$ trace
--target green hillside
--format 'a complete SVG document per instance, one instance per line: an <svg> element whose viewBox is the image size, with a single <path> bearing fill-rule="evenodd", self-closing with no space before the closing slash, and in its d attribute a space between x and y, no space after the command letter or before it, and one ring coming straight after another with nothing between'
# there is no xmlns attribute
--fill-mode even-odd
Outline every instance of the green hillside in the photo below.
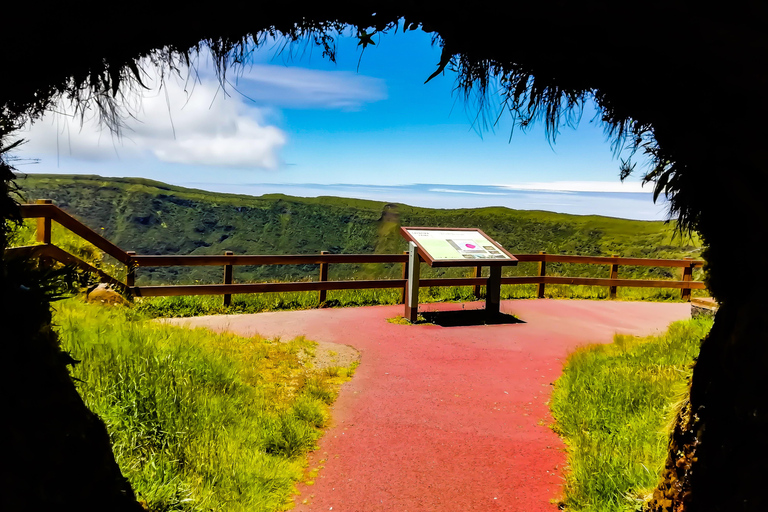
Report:
<svg viewBox="0 0 768 512"><path fill-rule="evenodd" d="M210 192L174 186L146 179L69 175L26 175L16 180L27 202L46 197L124 249L143 254L220 254L228 250L238 254L310 254L325 250L334 253L397 253L407 248L398 231L401 225L466 227L479 227L513 253L547 253L672 258L700 255L698 241L673 238L673 225L661 222L637 221L595 216L581 216L539 211L524 211L498 207L447 210L422 208L399 204L331 197L303 198L272 194L258 197ZM222 269L204 267L180 268L140 269L138 284L169 282L219 282ZM316 275L317 265L291 266L237 267L237 281L301 279ZM368 265L331 265L331 279L344 276L359 278L400 274L400 266ZM550 265L549 272L573 275L604 276L606 270L598 266ZM621 277L671 277L680 272L675 270L622 267ZM529 274L535 270L534 264L521 265L508 273ZM434 275L459 275L467 269L429 270Z"/></svg>

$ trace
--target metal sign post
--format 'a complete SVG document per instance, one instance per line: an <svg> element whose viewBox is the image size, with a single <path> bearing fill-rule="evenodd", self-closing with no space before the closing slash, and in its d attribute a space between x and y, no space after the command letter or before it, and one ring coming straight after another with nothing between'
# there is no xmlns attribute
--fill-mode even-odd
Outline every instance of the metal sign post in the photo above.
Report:
<svg viewBox="0 0 768 512"><path fill-rule="evenodd" d="M405 312L404 317L412 323L417 322L418 310L419 282L420 276L420 260L417 245L413 242L409 242L409 254L408 271L405 306Z"/></svg>
<svg viewBox="0 0 768 512"><path fill-rule="evenodd" d="M486 315L498 315L500 311L500 294L502 267L500 266L491 266L486 288Z"/></svg>

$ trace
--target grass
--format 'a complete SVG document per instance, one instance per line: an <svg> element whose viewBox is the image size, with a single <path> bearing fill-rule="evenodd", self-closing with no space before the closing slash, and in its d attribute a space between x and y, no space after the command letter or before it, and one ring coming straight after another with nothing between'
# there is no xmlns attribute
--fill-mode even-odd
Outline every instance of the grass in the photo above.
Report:
<svg viewBox="0 0 768 512"><path fill-rule="evenodd" d="M640 338L617 335L613 344L590 346L578 350L569 357L563 374L556 383L551 403L555 423L554 428L564 438L568 448L569 470L567 474L563 504L567 510L596 512L640 510L644 498L658 482L667 453L669 428L678 404L686 395L693 361L698 354L701 340L711 328L711 318L673 323L663 336Z"/></svg>
<svg viewBox="0 0 768 512"><path fill-rule="evenodd" d="M185 317L220 314L256 313L266 311L308 309L320 307L318 292L289 292L287 293L274 293L233 295L231 306L223 307L223 296L196 296L141 298L136 300L136 309L152 317ZM399 290L341 290L328 292L324 307L350 307L400 304L401 294ZM474 296L472 287L432 287L419 289L419 303L450 302L466 302L480 300ZM546 290L546 297L568 299L608 299L608 291L606 287L547 285ZM680 301L680 291L672 289L644 288L618 288L618 300ZM502 286L501 298L506 300L536 298L536 285L518 285L516 286Z"/></svg>
<svg viewBox="0 0 768 512"><path fill-rule="evenodd" d="M303 477L306 453L313 449L329 419L328 405L334 401L339 385L350 378L354 368L316 369L302 362L317 344L302 338L285 342L180 328L147 321L145 316L130 308L89 305L73 299L56 304L55 323L65 349L81 362L71 370L86 405L106 422L118 464L145 505L153 511L192 511L213 510L274 511L288 508L297 481Z"/></svg>
<svg viewBox="0 0 768 512"><path fill-rule="evenodd" d="M426 319L423 315L419 314L417 317L416 323L413 323L404 317L399 315L391 318L386 319L388 323L399 325L433 325L435 324L428 323Z"/></svg>

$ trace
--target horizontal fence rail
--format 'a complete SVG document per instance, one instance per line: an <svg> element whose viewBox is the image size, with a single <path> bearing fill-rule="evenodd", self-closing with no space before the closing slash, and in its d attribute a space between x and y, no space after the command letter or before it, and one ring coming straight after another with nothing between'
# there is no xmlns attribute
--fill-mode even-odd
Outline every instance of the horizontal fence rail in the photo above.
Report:
<svg viewBox="0 0 768 512"><path fill-rule="evenodd" d="M185 255L173 256L161 255L157 256L151 255L139 255L133 256L134 263L139 266L149 267L172 266L210 266L233 265L290 265L355 263L359 264L368 263L404 263L408 260L406 255L388 254L319 254L315 255Z"/></svg>
<svg viewBox="0 0 768 512"><path fill-rule="evenodd" d="M102 270L95 267L87 263L56 246L46 245L25 246L6 249L7 258L13 258L20 257L28 259L35 258L47 259L57 261L65 265L70 265L99 276L100 280L111 285L124 292L129 291L126 284L114 278Z"/></svg>
<svg viewBox="0 0 768 512"><path fill-rule="evenodd" d="M535 277L502 277L502 284L552 284L569 285L602 286L608 287L612 286L633 287L669 288L692 289L706 289L704 282L694 281L653 280L635 279L586 278L580 277L552 276Z"/></svg>
<svg viewBox="0 0 768 512"><path fill-rule="evenodd" d="M225 306L231 304L231 294L317 291L322 306L329 290L394 289L406 290L408 254L330 254L324 251L319 254L299 255L235 255L228 251L223 255L138 255L131 251L125 251L107 240L47 200L38 200L36 204L21 205L22 218L38 218L37 240L45 245L14 248L9 250L9 255L47 258L76 266L99 276L102 280L140 297L196 295L224 295ZM514 254L519 262L539 263L538 275L501 277L501 285L538 285L538 297L544 297L545 285L575 285L609 287L611 298L616 298L616 287L659 288L681 289L682 299L690 299L690 289L705 289L705 283L692 280L692 270L704 266L703 260L683 259L678 260L611 256L590 256L541 254ZM51 220L94 245L126 266L126 283L121 282L53 245L51 238ZM135 286L136 271L142 267L164 267L169 266L220 266L224 268L224 283L219 284ZM320 265L319 281L263 283L233 283L233 267L241 265ZM329 281L327 277L329 264L371 264L403 264L403 279L353 280ZM618 266L670 267L682 269L682 280L618 279ZM588 264L609 266L610 273L608 278L554 276L546 274L546 263ZM418 280L421 287L454 286L473 286L475 295L479 296L481 286L487 286L488 277L481 277L482 265L477 265L474 277L456 278L427 278Z"/></svg>
<svg viewBox="0 0 768 512"><path fill-rule="evenodd" d="M91 229L50 202L39 202L35 204L25 204L20 206L22 218L39 218L47 220L47 223L38 223L38 241L45 243L51 243L51 229L50 220L55 221L63 227L87 241L125 265L131 265L131 258L126 252ZM43 233L39 230L43 224Z"/></svg>
<svg viewBox="0 0 768 512"><path fill-rule="evenodd" d="M521 254L514 256L521 262L570 263L607 265L616 264L628 266L682 267L701 267L706 263L702 260L678 260L646 258L590 256L568 255L540 254Z"/></svg>

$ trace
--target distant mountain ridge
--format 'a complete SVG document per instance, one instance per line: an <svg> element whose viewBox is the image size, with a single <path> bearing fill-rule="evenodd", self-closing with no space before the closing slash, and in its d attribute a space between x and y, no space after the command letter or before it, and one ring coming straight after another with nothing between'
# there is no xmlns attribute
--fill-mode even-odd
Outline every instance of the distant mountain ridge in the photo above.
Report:
<svg viewBox="0 0 768 512"><path fill-rule="evenodd" d="M596 216L583 216L495 207L449 210L414 207L402 204L333 197L300 198L279 194L255 196L219 193L181 187L143 178L107 178L91 175L20 175L17 181L25 200L49 199L122 248L142 254L221 254L227 250L240 254L310 254L325 250L334 253L397 253L407 248L399 233L400 225L480 228L513 253L548 253L666 258L696 257L701 253L696 241L673 241L673 224L653 221L638 221ZM221 268L185 268L142 269L139 278L145 284L152 282L218 282ZM316 274L316 266L286 266L242 267L236 272L240 279L256 280L305 278ZM342 276L367 277L399 274L399 268L376 266L333 265L330 278ZM637 269L635 275L663 277L665 269ZM587 273L599 271L599 267L584 268ZM433 272L455 274L457 269ZM522 266L517 272L531 273Z"/></svg>

